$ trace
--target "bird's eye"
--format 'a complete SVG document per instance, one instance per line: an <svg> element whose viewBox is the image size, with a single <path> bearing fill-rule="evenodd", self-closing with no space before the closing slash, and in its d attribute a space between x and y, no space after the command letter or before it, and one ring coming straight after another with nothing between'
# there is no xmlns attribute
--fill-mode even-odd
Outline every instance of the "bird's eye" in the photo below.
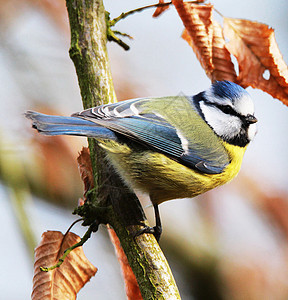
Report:
<svg viewBox="0 0 288 300"><path fill-rule="evenodd" d="M223 105L217 107L222 110L225 114L228 114L235 115L235 112L231 106L227 105L225 105L221 106Z"/></svg>

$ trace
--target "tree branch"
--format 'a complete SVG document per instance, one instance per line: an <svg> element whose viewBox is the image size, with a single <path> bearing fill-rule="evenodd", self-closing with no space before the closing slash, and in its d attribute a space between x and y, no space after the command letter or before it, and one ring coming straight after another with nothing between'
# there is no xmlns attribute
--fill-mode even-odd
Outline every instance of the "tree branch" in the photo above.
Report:
<svg viewBox="0 0 288 300"><path fill-rule="evenodd" d="M149 234L144 234L134 239L134 234L141 228L141 224L147 225L146 219L137 197L125 187L122 181L112 168L105 162L105 155L93 139L89 139L89 145L94 176L96 193L92 193L85 205L75 211L84 217L87 225L97 218L104 223L109 223L114 229L120 241L132 269L136 276L142 295L144 299L181 299L168 264L160 248L153 235ZM71 30L71 41L70 56L74 63L76 70L84 108L88 108L110 102L115 102L116 98L112 81L106 46L107 42L105 12L102 0L66 0Z"/></svg>

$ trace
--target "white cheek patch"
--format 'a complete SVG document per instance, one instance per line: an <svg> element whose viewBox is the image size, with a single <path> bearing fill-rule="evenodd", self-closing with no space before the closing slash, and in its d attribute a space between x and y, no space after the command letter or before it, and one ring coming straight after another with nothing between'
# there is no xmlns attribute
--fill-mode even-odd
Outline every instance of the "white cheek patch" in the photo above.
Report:
<svg viewBox="0 0 288 300"><path fill-rule="evenodd" d="M210 125L218 136L226 137L227 139L231 139L239 134L241 129L242 123L240 119L238 117L230 115L224 113L216 107L204 104L205 103L201 101L200 103L200 107L205 117L206 122Z"/></svg>

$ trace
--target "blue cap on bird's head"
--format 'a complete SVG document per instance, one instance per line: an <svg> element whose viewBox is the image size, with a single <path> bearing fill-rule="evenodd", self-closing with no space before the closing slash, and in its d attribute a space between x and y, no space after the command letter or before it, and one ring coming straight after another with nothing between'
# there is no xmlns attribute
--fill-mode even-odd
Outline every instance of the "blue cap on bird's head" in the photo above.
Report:
<svg viewBox="0 0 288 300"><path fill-rule="evenodd" d="M247 91L243 88L237 84L233 82L227 81L216 81L212 84L211 88L213 92L214 96L221 98L228 98L232 100L239 98L245 95L246 96L248 96L249 95Z"/></svg>
<svg viewBox="0 0 288 300"><path fill-rule="evenodd" d="M202 117L218 136L228 143L242 147L246 146L254 137L257 131L257 127L256 124L257 120L254 115L254 104L248 92L243 88L235 83L227 81L217 81L212 84L210 88L205 91L194 98L196 101L196 108L198 102L198 110Z"/></svg>

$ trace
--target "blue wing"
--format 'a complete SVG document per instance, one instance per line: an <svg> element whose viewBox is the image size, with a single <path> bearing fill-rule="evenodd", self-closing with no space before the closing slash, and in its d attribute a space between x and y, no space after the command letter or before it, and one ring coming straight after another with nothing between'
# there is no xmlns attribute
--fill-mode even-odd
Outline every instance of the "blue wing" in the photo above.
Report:
<svg viewBox="0 0 288 300"><path fill-rule="evenodd" d="M136 141L165 154L182 164L208 174L214 174L221 173L230 162L228 154L220 140L212 130L198 114L192 102L192 98L188 98L183 96L177 97L169 97L149 99L149 98L129 100L113 104L105 105L83 111L73 115L93 122Z"/></svg>
<svg viewBox="0 0 288 300"><path fill-rule="evenodd" d="M50 116L30 111L26 113L26 117L33 121L33 127L42 133L48 135L76 135L92 137L99 139L107 139L118 140L121 135L137 142L145 145L149 148L161 152L182 164L195 169L203 173L212 174L216 174L221 173L230 162L228 154L220 140L200 116L193 104L193 97L178 96L180 97L172 97L135 99L107 105L104 105L83 111L75 114L70 117Z"/></svg>
<svg viewBox="0 0 288 300"><path fill-rule="evenodd" d="M106 139L116 140L118 139L114 132L104 127L100 126L90 121L74 117L67 117L48 115L32 111L28 111L25 113L25 117L32 120L32 127L36 129L43 134L52 136L59 135L71 135L82 136Z"/></svg>

